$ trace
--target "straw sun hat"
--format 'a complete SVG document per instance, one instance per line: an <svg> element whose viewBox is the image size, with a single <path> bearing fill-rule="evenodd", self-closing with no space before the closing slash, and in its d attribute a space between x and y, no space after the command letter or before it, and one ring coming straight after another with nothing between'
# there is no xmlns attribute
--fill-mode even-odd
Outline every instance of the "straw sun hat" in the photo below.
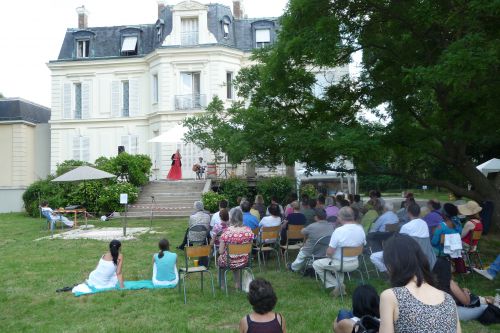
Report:
<svg viewBox="0 0 500 333"><path fill-rule="evenodd" d="M466 204L460 205L457 206L460 214L463 215L470 216L468 215L473 215L479 213L482 209L476 201L468 201Z"/></svg>

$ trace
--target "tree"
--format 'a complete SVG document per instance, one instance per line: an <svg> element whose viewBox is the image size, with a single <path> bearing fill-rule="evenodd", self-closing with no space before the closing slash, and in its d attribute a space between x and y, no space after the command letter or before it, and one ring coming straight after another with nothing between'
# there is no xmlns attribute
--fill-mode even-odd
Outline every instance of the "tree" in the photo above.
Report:
<svg viewBox="0 0 500 333"><path fill-rule="evenodd" d="M3 94L0 92L0 98L5 98Z"/></svg>
<svg viewBox="0 0 500 333"><path fill-rule="evenodd" d="M232 123L235 137L249 140L252 144L239 150L242 155L267 162L284 161L304 161L311 168L328 169L337 157L352 159L358 173L396 176L413 182L443 187L455 193L479 201L489 200L495 203L495 225L500 229L500 193L489 180L476 169L475 165L495 156L500 150L500 114L496 111L500 101L499 86L500 52L499 23L500 2L481 0L421 0L391 1L369 0L291 0L282 20L278 42L271 48L258 52L253 57L258 63L241 71L236 81L240 96L251 99L250 107L236 106L228 110L228 115L217 127ZM358 78L336 80L326 87L322 96L315 97L311 88L315 81L313 71L343 65L349 62L353 52L363 51L362 68ZM385 123L370 122L362 117L363 111L370 111L381 118L385 116Z"/></svg>

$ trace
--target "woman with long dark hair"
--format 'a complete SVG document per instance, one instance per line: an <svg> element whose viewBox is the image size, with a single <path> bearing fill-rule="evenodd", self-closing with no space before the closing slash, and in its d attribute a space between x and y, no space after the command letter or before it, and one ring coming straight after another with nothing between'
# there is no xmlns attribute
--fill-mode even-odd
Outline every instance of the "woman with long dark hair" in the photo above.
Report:
<svg viewBox="0 0 500 333"><path fill-rule="evenodd" d="M178 148L175 153L171 156L172 163L171 164L171 168L167 176L168 181L169 180L180 180L182 177L182 163L181 161L182 157Z"/></svg>
<svg viewBox="0 0 500 333"><path fill-rule="evenodd" d="M87 285L97 289L114 288L119 282L120 288L124 288L122 272L123 259L123 255L120 251L121 247L121 242L117 240L112 240L109 245L109 251L102 256L96 268L90 273L87 281Z"/></svg>
<svg viewBox="0 0 500 333"><path fill-rule="evenodd" d="M155 286L173 286L177 285L178 281L178 272L176 266L177 254L170 251L170 245L168 239L161 239L158 244L160 251L153 255L153 274L152 281Z"/></svg>
<svg viewBox="0 0 500 333"><path fill-rule="evenodd" d="M380 317L379 308L380 298L375 288L370 285L359 285L354 291L352 297L352 305L353 307L352 312L344 309L341 309L333 325L333 331L336 333L351 333L356 324L365 316L370 316L375 320Z"/></svg>
<svg viewBox="0 0 500 333"><path fill-rule="evenodd" d="M403 234L396 234L384 243L384 262L387 267L392 288L383 291L381 295L380 308L381 321L380 332L389 333L400 333L455 332L460 333L461 329L454 300L450 295L434 287L434 278L430 270L429 262L417 242L410 236Z"/></svg>

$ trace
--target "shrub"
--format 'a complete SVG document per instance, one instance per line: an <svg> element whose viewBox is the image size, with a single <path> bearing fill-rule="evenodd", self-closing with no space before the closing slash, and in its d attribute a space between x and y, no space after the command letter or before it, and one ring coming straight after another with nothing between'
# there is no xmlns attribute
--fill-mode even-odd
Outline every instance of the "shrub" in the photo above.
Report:
<svg viewBox="0 0 500 333"><path fill-rule="evenodd" d="M310 197L308 198L316 198L317 196L317 191L314 185L310 184L305 184L301 186L300 190L300 194L301 196L305 194L306 194Z"/></svg>
<svg viewBox="0 0 500 333"><path fill-rule="evenodd" d="M102 170L119 176L123 174L127 174L129 183L139 187L147 183L151 172L152 163L150 157L146 155L136 154L138 155L132 155L124 152L115 157L108 158L104 157L98 158L95 162L96 167Z"/></svg>
<svg viewBox="0 0 500 333"><path fill-rule="evenodd" d="M133 203L138 197L138 189L133 185L129 183L115 183L104 186L97 199L97 204L101 213L109 213L115 211L124 211L124 206L120 204L120 193L128 193L128 202Z"/></svg>
<svg viewBox="0 0 500 333"><path fill-rule="evenodd" d="M273 196L277 197L280 203L284 203L289 194L294 190L294 181L292 178L280 176L272 177L261 180L257 183L257 190L264 198L265 202L269 202Z"/></svg>
<svg viewBox="0 0 500 333"><path fill-rule="evenodd" d="M237 197L248 197L249 192L247 184L245 180L239 178L233 177L221 181L220 186L220 193L226 197L229 202L229 205L232 207L237 205Z"/></svg>
<svg viewBox="0 0 500 333"><path fill-rule="evenodd" d="M59 164L57 164L56 173L56 177L61 175L77 167L82 166L90 166L91 164L87 162L76 160L66 160Z"/></svg>
<svg viewBox="0 0 500 333"><path fill-rule="evenodd" d="M225 196L221 194L211 191L202 194L202 201L204 205L204 208L212 213L214 213L218 211L218 205L220 201L225 199L227 200Z"/></svg>

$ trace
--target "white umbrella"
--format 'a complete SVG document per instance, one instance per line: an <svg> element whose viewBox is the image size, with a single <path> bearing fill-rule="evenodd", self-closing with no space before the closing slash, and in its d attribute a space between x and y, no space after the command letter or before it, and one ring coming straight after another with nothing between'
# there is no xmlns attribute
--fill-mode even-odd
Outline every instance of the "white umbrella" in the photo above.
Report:
<svg viewBox="0 0 500 333"><path fill-rule="evenodd" d="M80 166L52 180L52 181L57 182L65 182L78 181L93 180L111 178L115 178L116 175L107 172L88 166Z"/></svg>
<svg viewBox="0 0 500 333"><path fill-rule="evenodd" d="M164 143L176 143L182 140L185 134L187 133L188 129L184 127L181 125L177 125L172 128L156 137L152 138L147 142L154 143L159 143L157 142Z"/></svg>
<svg viewBox="0 0 500 333"><path fill-rule="evenodd" d="M57 182L61 182L84 181L84 189L85 193L84 197L87 197L85 182L87 180L96 180L110 178L115 178L116 175L107 172L88 166L81 166L69 171L54 179L52 181ZM85 224L87 229L87 219L85 219Z"/></svg>
<svg viewBox="0 0 500 333"><path fill-rule="evenodd" d="M480 171L486 176L490 173L496 172L500 172L500 159L496 158L494 158L481 164L476 167L479 171Z"/></svg>

